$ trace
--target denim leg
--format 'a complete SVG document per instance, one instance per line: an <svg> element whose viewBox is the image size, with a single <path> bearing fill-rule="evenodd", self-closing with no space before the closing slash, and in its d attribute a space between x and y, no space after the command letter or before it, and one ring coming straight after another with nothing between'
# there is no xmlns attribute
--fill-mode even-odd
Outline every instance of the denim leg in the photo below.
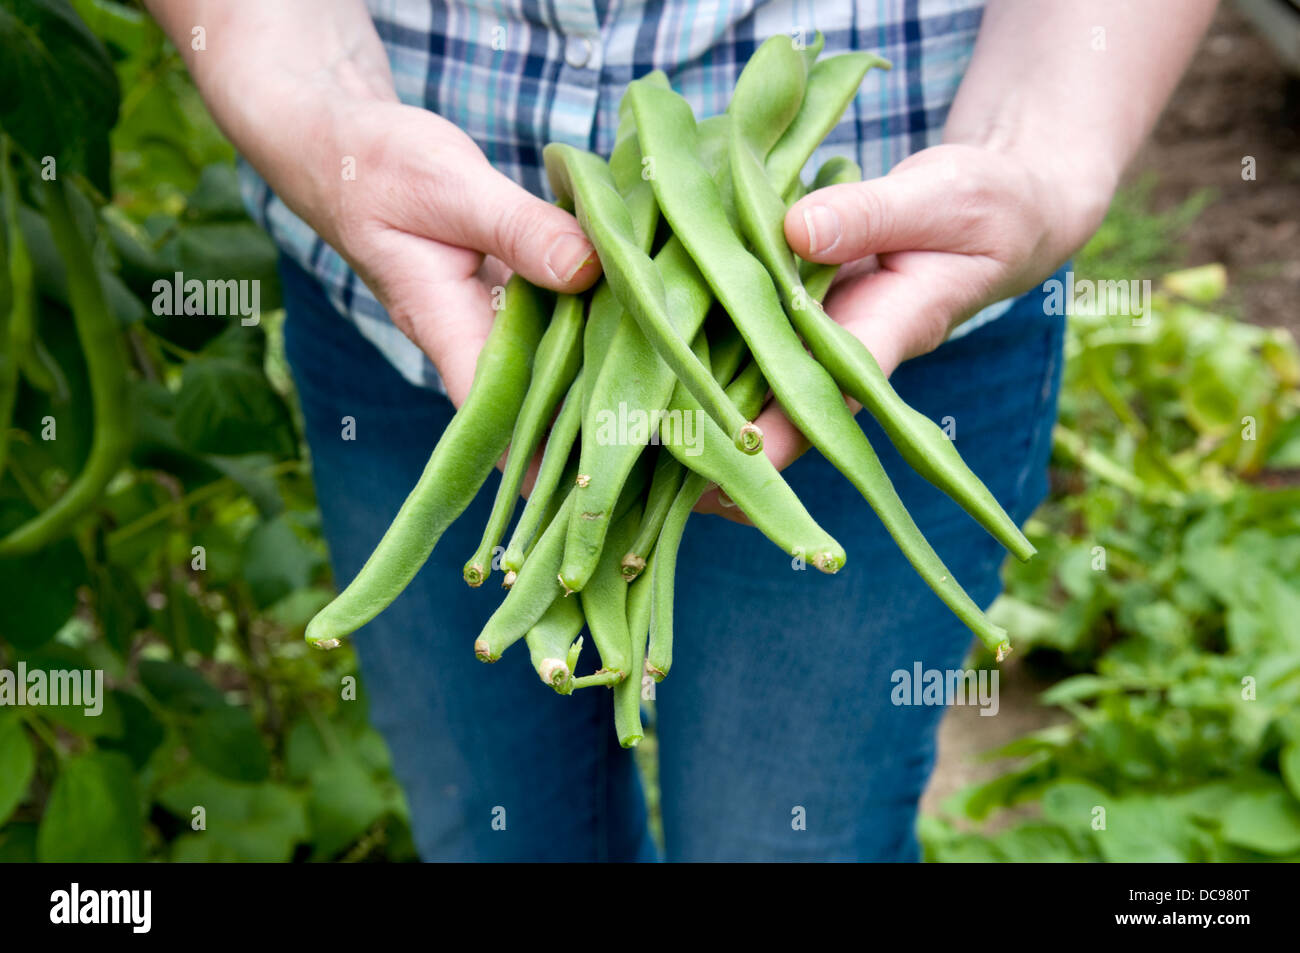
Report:
<svg viewBox="0 0 1300 953"><path fill-rule="evenodd" d="M917 860L920 854L914 831L917 805L934 763L936 734L943 707L893 705L891 674L898 669L958 669L973 640L969 632L917 576L860 495L814 450L785 472L811 513L846 546L848 565L835 577L792 569L791 560L748 528L716 517L696 517L687 528L677 569L674 669L656 691L664 830L668 860ZM961 454L1016 520L1023 521L1045 496L1047 463L1060 379L1063 321L1043 314L1041 295L1030 295L999 320L899 368L892 379L904 399L937 422L952 417ZM1002 547L946 496L910 471L868 414L858 417L905 504L930 542L977 603L987 607L999 592Z"/></svg>

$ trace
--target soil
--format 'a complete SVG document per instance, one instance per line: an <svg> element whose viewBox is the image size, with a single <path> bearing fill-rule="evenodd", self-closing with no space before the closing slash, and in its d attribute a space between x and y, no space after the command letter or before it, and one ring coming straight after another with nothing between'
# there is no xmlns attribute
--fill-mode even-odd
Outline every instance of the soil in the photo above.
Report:
<svg viewBox="0 0 1300 953"><path fill-rule="evenodd" d="M1189 266L1221 261L1228 270L1231 300L1241 318L1264 326L1285 326L1300 338L1300 96L1300 79L1289 75L1269 46L1230 3L1224 3L1152 136L1129 170L1128 180L1155 174L1153 197L1156 212L1175 207L1202 189L1213 189L1215 198L1181 237ZM981 717L976 707L951 707L940 729L938 763L922 803L922 811L935 814L944 799L966 785L987 780L1007 770L1008 762L980 760L985 753L1027 733L1064 720L1060 711L1037 705L1036 696L1050 684L1013 656L1003 667L1000 682L1000 709L997 717ZM1255 157L1255 179L1242 180L1243 157Z"/></svg>

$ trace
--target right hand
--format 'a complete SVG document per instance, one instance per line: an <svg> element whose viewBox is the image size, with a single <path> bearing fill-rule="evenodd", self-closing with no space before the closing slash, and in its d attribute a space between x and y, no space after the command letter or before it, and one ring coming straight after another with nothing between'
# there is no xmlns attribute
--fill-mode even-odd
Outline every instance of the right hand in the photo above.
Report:
<svg viewBox="0 0 1300 953"><path fill-rule="evenodd" d="M477 356L493 322L492 293L515 270L536 284L556 291L580 292L600 276L598 257L573 216L532 195L491 167L469 136L434 113L393 102L360 101L332 111L320 145L314 148L323 181L315 182L303 218L346 259L387 310L394 323L432 359L454 404L459 406L469 391ZM355 162L355 179L342 178L344 156Z"/></svg>
<svg viewBox="0 0 1300 953"><path fill-rule="evenodd" d="M492 292L515 270L536 284L556 291L583 292L600 273L595 252L572 216L534 196L492 168L470 137L435 113L399 103L386 52L362 0L156 0L144 2L177 46L216 122L281 200L345 258L387 310L396 325L430 357L443 379L449 397L459 407L469 390L477 358L493 321ZM192 34L202 29L204 44L191 43Z"/></svg>

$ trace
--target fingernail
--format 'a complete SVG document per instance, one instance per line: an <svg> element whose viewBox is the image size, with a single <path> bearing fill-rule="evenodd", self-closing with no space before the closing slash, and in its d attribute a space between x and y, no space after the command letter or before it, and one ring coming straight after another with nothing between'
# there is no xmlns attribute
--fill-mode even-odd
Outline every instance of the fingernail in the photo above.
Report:
<svg viewBox="0 0 1300 953"><path fill-rule="evenodd" d="M813 205L803 210L803 219L808 234L809 250L811 254L822 254L833 248L840 238L841 228L839 217L833 209L824 205Z"/></svg>
<svg viewBox="0 0 1300 953"><path fill-rule="evenodd" d="M590 261L594 260L596 254L590 243L583 236L568 233L558 240L548 253L546 259L546 266L558 283L567 283Z"/></svg>

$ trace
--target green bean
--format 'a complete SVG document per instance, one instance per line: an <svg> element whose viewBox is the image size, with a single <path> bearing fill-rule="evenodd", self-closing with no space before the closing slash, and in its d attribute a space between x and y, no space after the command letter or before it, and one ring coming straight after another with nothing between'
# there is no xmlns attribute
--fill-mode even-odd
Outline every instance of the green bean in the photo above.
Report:
<svg viewBox="0 0 1300 953"><path fill-rule="evenodd" d="M610 174L627 207L638 247L648 254L654 241L658 210L650 183L642 178L641 155L630 110L620 107L620 122L616 143L610 158ZM592 293L583 345L583 363L586 370L586 390L582 406L585 414L590 392L611 342L624 317L624 311L607 280L603 277ZM659 71L645 77L651 81L667 85L666 77Z"/></svg>
<svg viewBox="0 0 1300 953"><path fill-rule="evenodd" d="M551 428L535 483L502 557L501 563L508 576L519 571L524 561L528 547L534 540L539 529L548 524L542 519L560 484L576 439L581 419L582 401L585 390L583 371L579 371Z"/></svg>
<svg viewBox="0 0 1300 953"><path fill-rule="evenodd" d="M698 445L693 448L680 439L665 439L664 444L680 463L718 485L726 495L744 511L756 528L790 555L805 559L821 571L833 574L843 567L847 557L841 545L816 523L797 496L767 457L748 457L734 451L723 435L694 405L690 394L679 388L669 408L670 419L698 419ZM728 394L755 413L760 407L769 389L758 364L751 364L727 388Z"/></svg>
<svg viewBox="0 0 1300 953"><path fill-rule="evenodd" d="M526 634L556 598L570 594L557 581L557 573L564 551L564 542L570 515L574 509L577 493L570 488L557 512L526 559L506 597L485 625L475 643L475 653L481 661L495 662L507 648ZM645 486L645 473L640 467L632 469L615 508L614 521L618 520L637 500Z"/></svg>
<svg viewBox="0 0 1300 953"><path fill-rule="evenodd" d="M802 46L796 45L794 36L790 37L792 43L802 56L805 69L810 69L817 60L824 48L825 40L824 34L820 31L815 31L812 41Z"/></svg>
<svg viewBox="0 0 1300 953"><path fill-rule="evenodd" d="M621 562L621 572L626 582L631 582L646 568L647 558L653 549L666 514L681 485L685 472L681 464L667 451L661 451L658 456L647 499L645 511L633 542Z"/></svg>
<svg viewBox="0 0 1300 953"><path fill-rule="evenodd" d="M797 182L799 174L811 155L837 123L856 95L867 73L873 66L886 70L892 67L888 61L872 54L853 52L819 60L808 70L799 111L776 143L768 148L765 165L769 179L779 195L786 195ZM766 91L770 83L756 84L758 94ZM761 100L757 104L761 113L763 105Z"/></svg>
<svg viewBox="0 0 1300 953"><path fill-rule="evenodd" d="M509 646L526 635L562 593L554 578L563 550L564 527L575 502L575 492L569 490L555 518L542 534L534 550L524 564L504 599L489 619L475 642L475 652L480 661L495 662Z"/></svg>
<svg viewBox="0 0 1300 953"><path fill-rule="evenodd" d="M596 570L588 584L581 592L582 607L593 641L601 658L601 670L636 675L631 668L630 647L626 608L628 586L620 571L619 558L634 538L641 516L640 507L633 506L610 529L608 542Z"/></svg>
<svg viewBox="0 0 1300 953"><path fill-rule="evenodd" d="M799 261L799 276L809 296L820 303L824 300L832 284L840 266L835 264ZM844 157L831 157L818 169L812 185L812 191L842 182L859 181L861 177L861 170L857 163Z"/></svg>
<svg viewBox="0 0 1300 953"><path fill-rule="evenodd" d="M85 465L66 491L51 505L0 540L0 558L28 554L69 533L78 519L91 509L125 461L131 441L127 408L128 361L118 324L109 309L92 254L75 221L67 194L72 187L61 180L46 182L46 213L53 241L64 263L70 304L89 379L94 425L91 447Z"/></svg>
<svg viewBox="0 0 1300 953"><path fill-rule="evenodd" d="M470 392L438 441L423 472L385 534L353 581L308 623L306 641L320 648L336 648L341 637L355 631L389 605L415 576L448 526L465 510L487 478L509 442L516 413L522 405L529 382L532 359L546 325L542 298L523 278L515 276L506 286L505 301L479 356Z"/></svg>
<svg viewBox="0 0 1300 953"><path fill-rule="evenodd" d="M622 673L602 671L588 675L575 677L570 684L571 689L575 691L583 688L598 687L612 687L620 683L623 679Z"/></svg>
<svg viewBox="0 0 1300 953"><path fill-rule="evenodd" d="M584 320L584 303L582 297L561 294L557 299L552 319L536 350L529 387L515 423L506 464L500 481L492 510L478 548L464 568L463 573L466 582L473 587L480 586L491 572L493 555L515 510L521 486L529 464L559 403L579 370Z"/></svg>
<svg viewBox="0 0 1300 953"><path fill-rule="evenodd" d="M571 521L562 574L566 587L578 591L586 584L598 561L610 522L601 515L610 510L627 475L641 454L645 441L602 438L602 421L616 416L620 406L657 413L668 404L676 382L671 368L660 359L630 315L622 321L607 348L607 356L596 376L589 360L586 372L591 387L582 426L580 502L578 512L582 516ZM669 309L683 337L693 337L704 322L714 298L711 291L679 240L671 236L653 260L663 279ZM727 121L723 116L701 124L702 153L713 161L720 175L725 169ZM596 322L594 302L589 328Z"/></svg>
<svg viewBox="0 0 1300 953"><path fill-rule="evenodd" d="M933 421L911 408L899 396L865 345L853 334L830 318L801 282L795 260L784 238L785 206L775 186L766 178L758 158L763 142L751 142L749 149L741 139L733 139L732 168L743 233L775 281L788 317L817 360L843 390L868 409L905 460L922 476L955 500L1011 552L1024 561L1036 551L988 489L966 465L954 445ZM842 180L857 171L854 165L840 165L838 178Z"/></svg>
<svg viewBox="0 0 1300 953"><path fill-rule="evenodd" d="M761 431L737 412L708 372L692 354L668 307L663 280L650 257L637 247L632 222L607 166L597 156L561 143L552 143L544 148L544 160L553 190L560 196L574 201L579 222L598 252L606 278L623 307L630 313L660 356L695 395L705 409L746 453L757 453L762 447Z"/></svg>
<svg viewBox="0 0 1300 953"><path fill-rule="evenodd" d="M671 668L672 656L675 572L679 548L687 521L700 499L710 486L710 481L700 473L691 472L686 477L668 512L654 551L654 565L649 577L652 588L652 611L645 670L655 681L661 681Z"/></svg>
<svg viewBox="0 0 1300 953"><path fill-rule="evenodd" d="M542 616L527 632L525 640L533 666L542 680L560 694L570 694L573 677L573 650L585 623L582 607L576 599L555 599Z"/></svg>
<svg viewBox="0 0 1300 953"><path fill-rule="evenodd" d="M656 546L663 522L683 482L689 476L690 470L673 456L670 450L660 453L647 501L646 510L637 538L628 554L623 559L624 576L630 580L635 578L645 570L646 558ZM748 353L743 339L729 322L711 349L703 329L696 336L693 347L702 362L709 365L716 380L722 385L730 380ZM679 385L673 393L688 400L689 394ZM693 410L698 411L698 404L692 404Z"/></svg>
<svg viewBox="0 0 1300 953"><path fill-rule="evenodd" d="M625 586L627 607L626 626L629 632L630 658L629 676L614 686L615 731L623 748L635 747L644 737L641 719L641 703L647 636L651 621L652 601L652 581L656 557L652 552L647 567L648 576Z"/></svg>
<svg viewBox="0 0 1300 953"><path fill-rule="evenodd" d="M784 409L798 428L866 497L915 568L949 607L989 645L1001 651L1006 638L1004 631L991 623L955 581L912 521L868 441L841 398L839 388L818 362L806 353L786 316L767 270L748 251L728 223L716 185L695 157L695 128L689 105L677 95L633 82L629 90L643 152L655 158L657 172L652 184L662 213L686 248L741 332ZM757 160L742 123L732 121L732 166Z"/></svg>

